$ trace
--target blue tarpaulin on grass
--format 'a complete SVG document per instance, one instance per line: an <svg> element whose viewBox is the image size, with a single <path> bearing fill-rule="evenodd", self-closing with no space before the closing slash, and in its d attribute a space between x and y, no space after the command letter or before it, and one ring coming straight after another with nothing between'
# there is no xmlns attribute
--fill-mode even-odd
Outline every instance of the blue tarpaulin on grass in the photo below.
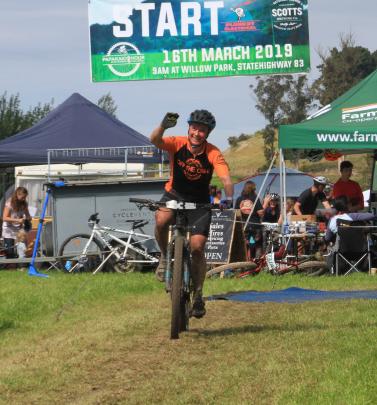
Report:
<svg viewBox="0 0 377 405"><path fill-rule="evenodd" d="M294 303L306 301L334 300L345 299L377 299L377 290L338 291L328 291L304 289L296 287L292 287L283 290L263 291L250 291L234 292L221 295L217 295L206 298L209 300L228 300L246 302L277 302Z"/></svg>

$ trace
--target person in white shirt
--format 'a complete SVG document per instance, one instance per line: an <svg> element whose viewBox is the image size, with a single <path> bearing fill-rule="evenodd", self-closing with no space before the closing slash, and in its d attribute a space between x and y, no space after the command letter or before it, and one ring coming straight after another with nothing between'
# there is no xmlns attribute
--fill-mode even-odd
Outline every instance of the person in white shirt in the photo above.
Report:
<svg viewBox="0 0 377 405"><path fill-rule="evenodd" d="M27 247L26 242L27 244L27 234L24 230L20 230L17 235L16 244L16 249L18 258L22 259L26 257L26 253Z"/></svg>
<svg viewBox="0 0 377 405"><path fill-rule="evenodd" d="M336 213L329 221L326 232L325 237L325 242L328 243L335 241L335 238L338 230L337 227L337 220L341 219L349 221L371 221L377 217L372 213L360 213L356 212L350 213L346 211L348 211L347 204L347 196L340 196L334 200L333 205L334 210L335 209Z"/></svg>

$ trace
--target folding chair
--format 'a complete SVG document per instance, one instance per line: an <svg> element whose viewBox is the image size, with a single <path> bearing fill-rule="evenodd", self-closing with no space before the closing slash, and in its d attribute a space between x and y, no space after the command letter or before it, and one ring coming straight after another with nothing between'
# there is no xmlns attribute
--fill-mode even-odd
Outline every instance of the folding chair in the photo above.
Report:
<svg viewBox="0 0 377 405"><path fill-rule="evenodd" d="M338 276L340 272L345 275L352 273L350 272L370 271L371 266L370 237L370 231L364 222L352 221L348 221L341 219L337 219L337 235L334 252L334 258L335 274ZM363 225L366 228L362 228Z"/></svg>

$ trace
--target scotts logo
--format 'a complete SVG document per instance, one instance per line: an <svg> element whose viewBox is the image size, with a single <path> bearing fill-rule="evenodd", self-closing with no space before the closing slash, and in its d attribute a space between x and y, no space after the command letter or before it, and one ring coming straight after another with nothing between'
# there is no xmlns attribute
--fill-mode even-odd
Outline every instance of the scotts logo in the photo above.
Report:
<svg viewBox="0 0 377 405"><path fill-rule="evenodd" d="M273 24L274 28L281 30L288 31L297 29L301 27L304 13L304 6L302 0L275 0L272 4L272 11L271 9Z"/></svg>
<svg viewBox="0 0 377 405"><path fill-rule="evenodd" d="M363 122L372 121L377 120L377 103L373 103L375 104L371 104L346 108L342 108L342 123Z"/></svg>
<svg viewBox="0 0 377 405"><path fill-rule="evenodd" d="M142 55L137 47L130 43L126 42L120 42L115 44L108 50L107 54L102 57L102 60L108 67L114 75L124 77L133 75L139 68L142 62L144 64L144 55Z"/></svg>
<svg viewBox="0 0 377 405"><path fill-rule="evenodd" d="M190 158L185 161L179 160L178 159L177 163L183 170L185 177L190 180L197 180L201 178L201 176L209 173L209 170L202 167L201 162L193 158Z"/></svg>

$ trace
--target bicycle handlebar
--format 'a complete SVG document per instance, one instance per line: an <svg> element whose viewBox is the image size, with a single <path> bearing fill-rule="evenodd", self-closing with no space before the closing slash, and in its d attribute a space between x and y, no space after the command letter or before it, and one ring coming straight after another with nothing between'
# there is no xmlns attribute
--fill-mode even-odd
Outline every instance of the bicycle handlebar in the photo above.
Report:
<svg viewBox="0 0 377 405"><path fill-rule="evenodd" d="M211 205L208 203L198 203L181 201L171 200L163 202L161 201L156 201L148 199L133 198L129 198L129 202L135 203L141 207L143 206L148 208L153 211L153 210L157 210L161 207L169 208L175 210L193 210L199 208L211 208Z"/></svg>

